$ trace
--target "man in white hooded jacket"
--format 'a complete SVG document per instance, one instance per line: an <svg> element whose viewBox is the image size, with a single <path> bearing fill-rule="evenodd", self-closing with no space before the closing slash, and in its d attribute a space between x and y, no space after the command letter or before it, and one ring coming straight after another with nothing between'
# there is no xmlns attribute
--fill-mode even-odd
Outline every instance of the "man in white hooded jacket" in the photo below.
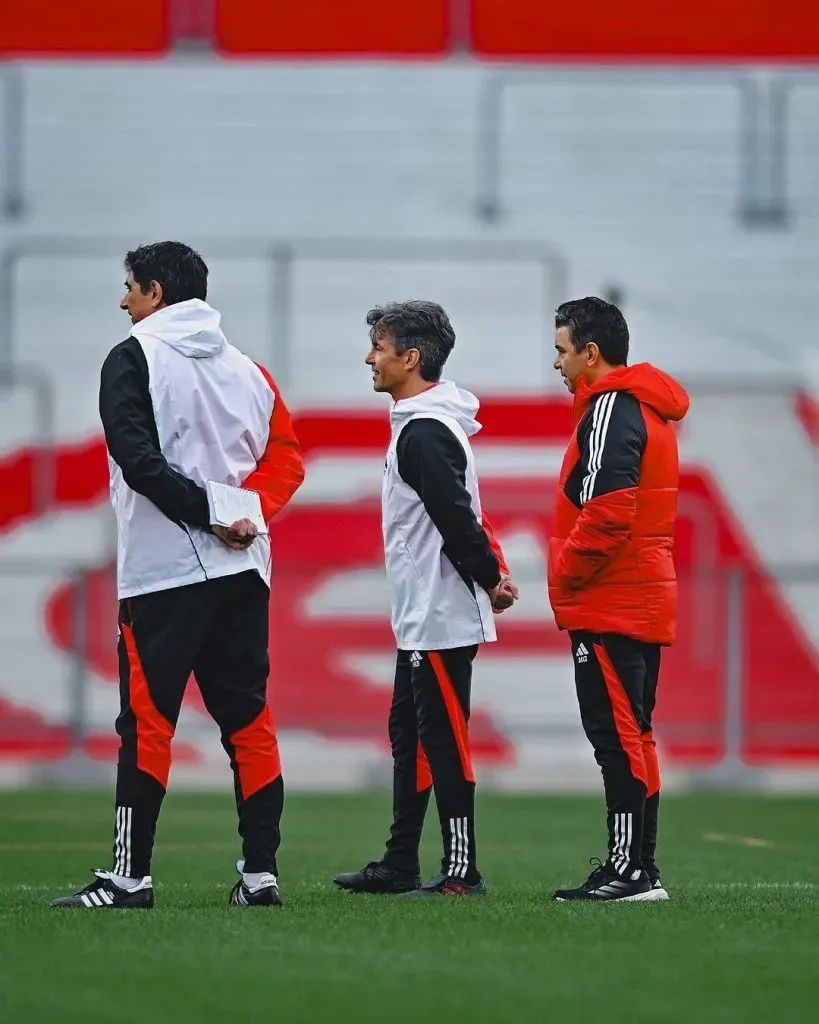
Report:
<svg viewBox="0 0 819 1024"><path fill-rule="evenodd" d="M120 304L134 323L129 337L110 352L101 371L100 412L109 454L112 499L118 526L119 657L121 710L116 725L121 740L117 777L113 869L96 871L93 883L73 895L52 901L53 906L92 909L153 907L151 866L154 835L171 767L171 744L188 678L194 673L206 706L218 725L233 769L243 857L236 865L241 875L229 898L237 906L271 906L280 904L276 863L283 790L275 728L267 700L270 543L249 520L212 528L206 485L211 480L257 491L267 521L287 503L304 478L303 463L289 413L269 373L227 342L220 328L220 314L206 303L208 269L199 254L179 242L160 242L126 254L126 293Z"/></svg>
<svg viewBox="0 0 819 1024"><path fill-rule="evenodd" d="M374 390L391 394L392 436L386 459L382 501L386 570L392 598L392 623L398 650L389 728L394 762L394 815L384 859L333 879L339 888L360 892L416 895L483 895L487 887L477 868L474 820L475 782L468 735L472 665L480 644L496 640L493 614L509 607L518 596L481 505L475 463L469 440L481 427L476 418L479 404L475 396L439 378L456 338L446 313L436 302L414 301L373 308L367 315L372 346L365 362L372 368ZM434 786L444 851L440 874L422 886L419 863L419 841L430 794Z"/></svg>

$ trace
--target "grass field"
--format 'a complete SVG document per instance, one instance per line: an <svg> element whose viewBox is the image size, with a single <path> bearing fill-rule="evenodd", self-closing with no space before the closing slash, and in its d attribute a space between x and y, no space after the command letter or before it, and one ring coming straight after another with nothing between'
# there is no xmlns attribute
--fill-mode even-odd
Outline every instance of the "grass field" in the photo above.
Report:
<svg viewBox="0 0 819 1024"><path fill-rule="evenodd" d="M480 863L492 890L485 900L406 901L338 893L328 883L335 870L355 868L380 853L390 800L386 793L353 797L291 796L286 807L280 868L285 909L242 910L225 906L238 848L229 795L169 795L163 812L154 867L158 907L151 913L87 913L50 910L47 899L87 884L89 867L110 865L111 795L91 792L0 793L0 1021L27 1024L46 1022L185 1024L196 1021L347 1022L594 1022L810 1022L819 1017L819 799L669 797L664 804L662 868L674 901L664 904L566 905L549 901L553 887L585 878L587 856L600 853L600 810L596 799L483 797L479 802ZM436 871L436 828L429 827L425 842L424 870Z"/></svg>

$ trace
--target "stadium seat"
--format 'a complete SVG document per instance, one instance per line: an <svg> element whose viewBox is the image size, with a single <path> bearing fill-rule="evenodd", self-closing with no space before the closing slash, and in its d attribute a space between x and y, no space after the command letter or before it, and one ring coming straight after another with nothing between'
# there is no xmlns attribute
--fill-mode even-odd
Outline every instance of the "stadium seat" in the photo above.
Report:
<svg viewBox="0 0 819 1024"><path fill-rule="evenodd" d="M448 0L414 0L410 18L404 5L384 3L380 0L347 0L343 4L335 0L302 0L296 3L261 0L216 0L216 47L228 55L355 56L393 56L401 58L444 55L448 46Z"/></svg>
<svg viewBox="0 0 819 1024"><path fill-rule="evenodd" d="M154 55L164 52L169 46L168 0L143 0L132 11L106 0L47 0L11 0L3 6L3 15L0 19L0 56L125 56Z"/></svg>
<svg viewBox="0 0 819 1024"><path fill-rule="evenodd" d="M541 0L472 0L472 47L479 55L502 58L587 59L612 61L709 60L728 61L759 58L779 60L816 59L819 54L819 6L812 0L780 0L772 17L773 3L746 3L741 0L689 0L687 4L663 0L651 5L649 16L644 0L622 0L616 6L603 0L588 0L583 4L548 3Z"/></svg>

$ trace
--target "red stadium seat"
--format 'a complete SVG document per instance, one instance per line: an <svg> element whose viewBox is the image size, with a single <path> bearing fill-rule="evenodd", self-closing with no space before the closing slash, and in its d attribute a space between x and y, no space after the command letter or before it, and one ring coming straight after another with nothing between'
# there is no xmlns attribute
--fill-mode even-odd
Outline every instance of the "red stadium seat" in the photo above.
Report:
<svg viewBox="0 0 819 1024"><path fill-rule="evenodd" d="M421 56L432 57L446 54L448 47L448 0L414 0L411 6L377 0L321 0L216 0L216 47L225 54L255 56L390 56L405 58Z"/></svg>
<svg viewBox="0 0 819 1024"><path fill-rule="evenodd" d="M153 56L165 51L169 44L168 0L141 0L135 7L123 6L107 0L11 0L3 5L3 13L0 19L0 56Z"/></svg>
<svg viewBox="0 0 819 1024"><path fill-rule="evenodd" d="M615 5L606 0L587 0L583 3L568 3L551 0L472 0L472 44L475 52L486 57L611 61L733 61L759 58L777 60L815 60L819 57L819 4L814 0L687 0L658 0L650 5L643 0L620 0Z"/></svg>

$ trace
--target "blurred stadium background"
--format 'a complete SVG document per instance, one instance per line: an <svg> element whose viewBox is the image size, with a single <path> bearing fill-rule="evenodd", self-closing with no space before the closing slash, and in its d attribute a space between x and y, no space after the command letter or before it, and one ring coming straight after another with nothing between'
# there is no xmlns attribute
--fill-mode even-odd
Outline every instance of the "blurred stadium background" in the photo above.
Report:
<svg viewBox="0 0 819 1024"><path fill-rule="evenodd" d="M553 626L546 595L544 554L558 463L569 428L568 405L552 370L552 310L563 299L596 292L621 303L632 330L634 360L651 360L682 379L694 403L680 433L683 463L678 552L681 587L680 640L667 657L657 725L669 782L759 789L819 787L819 334L819 7L811 0L656 0L560 4L534 0L343 0L146 0L125 10L105 0L30 0L3 5L0 44L0 783L10 786L107 781L113 774L116 708L114 538L96 403L99 364L129 328L119 307L124 249L159 238L179 238L200 248L211 268L211 295L232 341L269 366L294 412L308 463L308 482L276 525L271 682L289 786L358 789L388 782L386 723L393 656L381 562L378 493L387 428L384 401L370 392L363 316L371 304L392 298L433 297L449 308L459 338L448 373L480 394L485 429L476 446L487 504L521 585L522 601L500 624L501 641L478 661L473 731L481 783L504 790L566 791L598 786L598 773L579 728L567 647ZM173 785L229 786L224 755L192 684L178 733Z"/></svg>

